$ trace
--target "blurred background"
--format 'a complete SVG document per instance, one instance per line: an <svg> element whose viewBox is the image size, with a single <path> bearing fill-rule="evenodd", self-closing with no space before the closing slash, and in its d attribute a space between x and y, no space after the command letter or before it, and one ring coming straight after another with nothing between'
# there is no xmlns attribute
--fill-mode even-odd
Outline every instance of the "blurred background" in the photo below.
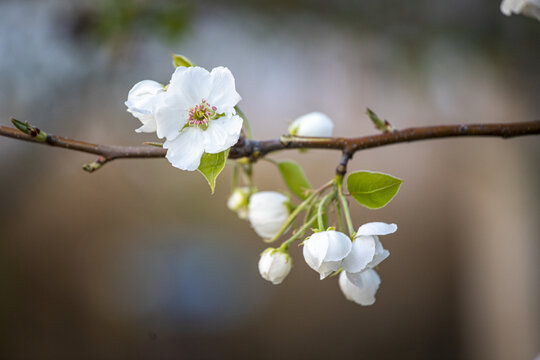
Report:
<svg viewBox="0 0 540 360"><path fill-rule="evenodd" d="M233 172L224 170L213 197L200 174L176 170L165 160L118 160L89 176L80 166L94 160L94 156L0 138L0 359L397 359L531 359L540 353L540 138L526 137L514 139L478 138L447 139L395 145L356 153L349 170L378 170L405 179L401 191L390 205L376 212L352 205L355 226L371 221L396 222L399 232L382 240L392 254L378 269L382 280L375 305L364 308L344 299L335 278L319 281L317 274L306 266L299 248L293 248L294 270L283 284L276 287L260 278L256 264L265 246L247 224L225 208ZM133 84L145 78L167 83L173 70L170 53L182 53L206 69L223 64L232 70L242 101L240 105L251 120L256 139L276 138L286 131L288 123L304 113L321 110L335 120L335 135L360 136L376 132L364 112L367 105L398 128L453 123L522 121L540 119L540 22L523 16L503 17L497 0L438 0L407 2L393 0L337 1L309 0L207 1L121 0L0 1L0 123L8 126L10 116L25 120L51 133L105 144L136 145L157 138L134 133L140 122L128 114L123 103ZM302 154L291 151L274 156L301 161L314 186L332 178L340 153L314 150ZM255 166L255 183L260 190L286 189L272 164L261 162Z"/></svg>

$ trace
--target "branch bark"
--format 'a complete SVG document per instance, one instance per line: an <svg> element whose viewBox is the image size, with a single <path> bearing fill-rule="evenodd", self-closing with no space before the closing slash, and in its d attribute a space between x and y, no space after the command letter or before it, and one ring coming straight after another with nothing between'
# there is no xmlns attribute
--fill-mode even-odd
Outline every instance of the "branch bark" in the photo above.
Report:
<svg viewBox="0 0 540 360"><path fill-rule="evenodd" d="M338 167L338 172L346 171L347 162L357 151L399 143L450 137L464 137L475 136L508 138L529 135L540 134L540 120L526 122L497 124L481 124L447 125L411 128L362 137L348 138L341 137L331 138L309 138L285 135L278 139L266 140L252 140L241 137L236 145L231 148L229 155L230 160L246 157L253 161L272 152L289 149L329 149L340 150L344 154L342 168ZM97 169L106 163L115 159L126 158L160 158L166 156L166 150L161 148L149 146L122 146L95 144L53 135L46 135L45 140L36 140L36 131L27 134L13 128L2 126L0 130L0 135L16 139L98 155L100 157L94 163L85 165L85 170L91 172ZM33 129L40 133L39 129L31 127Z"/></svg>

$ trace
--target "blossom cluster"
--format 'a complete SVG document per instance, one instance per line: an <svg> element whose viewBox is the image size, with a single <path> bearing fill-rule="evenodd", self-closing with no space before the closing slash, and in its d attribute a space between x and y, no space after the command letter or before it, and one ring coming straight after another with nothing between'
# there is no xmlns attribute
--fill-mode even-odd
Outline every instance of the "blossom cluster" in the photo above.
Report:
<svg viewBox="0 0 540 360"><path fill-rule="evenodd" d="M375 301L375 296L381 281L374 268L390 255L382 245L378 236L390 234L396 231L397 225L375 222L363 225L354 231L342 186L343 176L338 176L318 190L312 190L300 166L290 161L280 163L272 160L278 167L291 191L303 201L298 205L294 205L289 195L273 191L257 191L251 179L253 165L250 159L235 162L232 193L227 202L228 208L237 213L240 219L248 220L257 235L269 242L274 241L290 231L293 235L279 247L266 249L261 255L258 268L262 277L274 284L281 284L292 270L292 259L288 251L290 244L297 240L303 240L303 256L307 265L319 273L321 280L339 272L339 286L347 299L362 305L372 305ZM236 105L241 99L235 88L235 79L228 68L217 67L209 71L191 64L184 58L179 58L182 65L177 66L168 84L164 85L151 80L145 80L138 83L130 90L126 103L129 112L143 124L135 132L152 132L165 141L160 145L167 150L166 157L174 167L187 171L199 170L207 179L213 190L216 177L225 165L229 148L237 143L242 131L244 117ZM348 185L349 192L364 183L380 186L369 190L368 198L363 198L365 191L356 191L359 197L355 199L368 208L377 208L386 205L396 193L401 181L384 174L362 172L349 175L348 181L352 178L357 179ZM286 136L295 137L299 141L332 136L334 124L328 116L318 111L303 115L291 122ZM339 231L326 225L330 206L335 206ZM298 221L298 215L305 211L304 223ZM343 216L347 220L348 236L344 231ZM238 178L239 171L245 176L239 185ZM214 155L211 161L203 160ZM311 228L312 234L306 235Z"/></svg>

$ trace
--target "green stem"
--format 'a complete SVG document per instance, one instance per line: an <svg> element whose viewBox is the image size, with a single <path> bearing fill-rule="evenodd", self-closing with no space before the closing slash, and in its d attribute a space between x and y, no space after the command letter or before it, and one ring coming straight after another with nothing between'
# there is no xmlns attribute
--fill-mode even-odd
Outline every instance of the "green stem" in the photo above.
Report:
<svg viewBox="0 0 540 360"><path fill-rule="evenodd" d="M233 192L234 190L238 184L238 174L239 168L238 170L239 165L237 164L235 164L233 170L232 187Z"/></svg>
<svg viewBox="0 0 540 360"><path fill-rule="evenodd" d="M303 235L308 228L317 220L317 216L315 215L312 217L306 222L304 224L291 238L281 244L280 249L284 250L288 250L290 243L291 243Z"/></svg>
<svg viewBox="0 0 540 360"><path fill-rule="evenodd" d="M342 208L343 206L343 211L347 225L349 234L352 238L353 237L355 233L347 201L343 193L343 175L336 175L335 180L335 182L337 186L338 196L341 202Z"/></svg>
<svg viewBox="0 0 540 360"><path fill-rule="evenodd" d="M273 242L279 238L286 230L299 214L302 211L306 208L315 197L317 193L313 193L297 207L296 208L289 216L276 235L271 239L267 241L268 243Z"/></svg>
<svg viewBox="0 0 540 360"><path fill-rule="evenodd" d="M235 109L240 117L244 120L245 127L246 131L246 135L248 139L251 139L252 137L252 130L248 119L244 112L237 106L235 106Z"/></svg>
<svg viewBox="0 0 540 360"><path fill-rule="evenodd" d="M318 208L317 214L318 226L319 230L324 231L323 210L324 212L326 202L331 198L334 198L336 193L336 192L335 188L334 190L325 196L321 201Z"/></svg>
<svg viewBox="0 0 540 360"><path fill-rule="evenodd" d="M341 206L339 201L337 201L335 202L336 210L336 216L338 219L338 227L339 231L343 232L344 228L343 217L341 209Z"/></svg>

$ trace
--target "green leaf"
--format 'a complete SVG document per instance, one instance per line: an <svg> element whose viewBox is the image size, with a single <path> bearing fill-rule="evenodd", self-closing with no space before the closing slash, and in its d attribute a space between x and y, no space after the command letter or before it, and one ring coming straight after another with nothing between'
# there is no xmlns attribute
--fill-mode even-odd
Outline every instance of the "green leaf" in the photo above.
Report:
<svg viewBox="0 0 540 360"><path fill-rule="evenodd" d="M200 164L198 170L206 179L211 188L213 195L215 190L216 179L221 172L224 168L229 153L229 149L224 151L216 154L203 153Z"/></svg>
<svg viewBox="0 0 540 360"><path fill-rule="evenodd" d="M388 204L394 197L397 193L403 181L403 180L382 173L363 171L351 173L347 179L347 185L349 193L353 196L356 201L362 205L370 209L376 209L381 208Z"/></svg>
<svg viewBox="0 0 540 360"><path fill-rule="evenodd" d="M303 170L300 165L294 162L289 160L285 160L277 163L279 170L286 184L292 192L300 198L305 199L307 198L306 191L307 190L312 188L307 179Z"/></svg>
<svg viewBox="0 0 540 360"><path fill-rule="evenodd" d="M189 67L194 66L194 64L188 59L184 56L179 54L172 54L173 63L174 67L178 67L180 66Z"/></svg>

